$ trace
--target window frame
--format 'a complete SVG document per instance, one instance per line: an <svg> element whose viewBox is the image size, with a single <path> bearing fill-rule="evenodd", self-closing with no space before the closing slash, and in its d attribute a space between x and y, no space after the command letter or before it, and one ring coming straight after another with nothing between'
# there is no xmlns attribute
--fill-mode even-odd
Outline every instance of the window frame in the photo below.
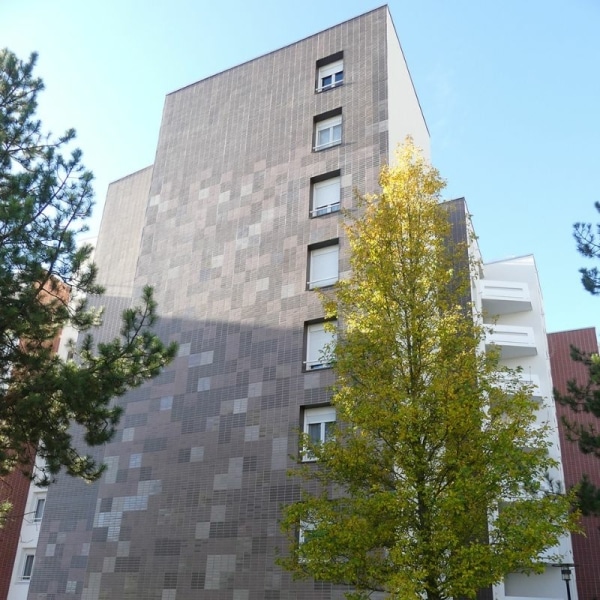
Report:
<svg viewBox="0 0 600 600"><path fill-rule="evenodd" d="M338 108L314 117L313 128L313 151L317 152L331 148L342 144L343 136L343 126L342 109ZM323 143L319 143L320 135L326 131L330 132L330 137L329 141ZM335 135L339 131L339 135L336 139Z"/></svg>
<svg viewBox="0 0 600 600"><path fill-rule="evenodd" d="M307 290L313 290L333 286L339 279L339 263L340 249L339 238L308 246L307 285ZM324 270L328 274L329 269L331 269L331 275L324 277L320 277L321 273L319 273L319 279L315 279L315 270ZM322 259L318 260L319 257L327 256L334 253L335 251L335 261L330 263L330 259Z"/></svg>
<svg viewBox="0 0 600 600"><path fill-rule="evenodd" d="M309 218L315 218L341 211L341 170L337 170L311 178L310 183L310 203ZM328 188L335 185L336 187L335 194L331 194L337 196L337 201L326 204L321 204L317 205L317 200L319 196L319 190ZM322 192L322 194L327 196L331 192Z"/></svg>
<svg viewBox="0 0 600 600"><path fill-rule="evenodd" d="M332 63L319 67L317 74L317 85L316 92L321 93L343 85L344 79L344 72L343 59L341 59ZM328 78L332 78L328 84L323 81Z"/></svg>
<svg viewBox="0 0 600 600"><path fill-rule="evenodd" d="M19 572L19 581L24 582L29 582L32 576L35 560L35 549L24 549L23 552Z"/></svg>
<svg viewBox="0 0 600 600"><path fill-rule="evenodd" d="M298 544L301 545L305 543L310 536L307 535L307 532L314 532L317 528L315 524L304 521L300 521L297 532Z"/></svg>
<svg viewBox="0 0 600 600"><path fill-rule="evenodd" d="M32 521L35 523L40 523L44 517L46 500L46 495L37 494L34 496L33 517ZM40 504L41 506L41 515L37 516L40 511Z"/></svg>
<svg viewBox="0 0 600 600"><path fill-rule="evenodd" d="M317 443L321 444L328 441L331 438L328 432L327 424L332 424L335 426L337 416L335 407L330 404L318 406L304 406L302 412L302 431L305 436L315 441L310 434L310 425L320 425L320 435ZM308 448L302 448L302 462L314 462L318 459L309 453Z"/></svg>
<svg viewBox="0 0 600 600"><path fill-rule="evenodd" d="M343 51L341 51L316 61L316 70L315 93L321 93L341 86L344 82L344 62ZM323 85L323 79L331 76L331 83ZM336 78L337 74L341 77Z"/></svg>
<svg viewBox="0 0 600 600"><path fill-rule="evenodd" d="M336 334L327 332L323 329L326 323L333 323L337 326L337 319L319 319L306 322L304 326L304 351L303 372L309 372L318 371L331 368L331 362L327 362L319 359L323 352L323 348L331 342L335 342ZM328 334L329 338L325 343L321 345L319 352L319 358L314 360L308 360L312 357L311 348L311 331L317 331L317 328L323 332Z"/></svg>

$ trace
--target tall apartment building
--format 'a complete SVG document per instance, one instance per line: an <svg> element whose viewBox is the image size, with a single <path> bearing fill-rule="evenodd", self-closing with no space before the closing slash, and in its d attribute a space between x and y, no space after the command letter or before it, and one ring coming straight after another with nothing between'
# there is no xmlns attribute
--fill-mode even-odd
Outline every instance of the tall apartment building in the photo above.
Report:
<svg viewBox="0 0 600 600"><path fill-rule="evenodd" d="M100 340L118 335L120 313L147 283L154 286L161 313L158 334L181 345L178 358L160 377L123 398L124 416L116 439L96 454L109 466L101 481L91 486L63 477L50 491L29 589L29 600L101 600L105 599L184 600L195 598L226 600L341 599L344 589L320 582L296 582L274 563L278 553L285 550L278 524L281 505L300 498L300 485L286 474L298 449L298 429L323 430L335 416L328 404L332 372L320 361L319 350L329 337L323 329L323 310L312 288L333 283L349 269L346 243L341 230L340 208L354 208L353 190L376 191L379 170L409 133L428 154L428 132L387 7L382 7L291 45L181 89L166 98L155 164L110 185L95 257L107 292L102 301L107 313ZM537 595L517 576L496 591L498 597ZM468 223L464 201L455 201L452 213L457 234L465 239ZM541 588L548 599L560 583L560 573L549 568ZM537 295L528 305L512 304L534 316L536 327L544 327ZM529 278L531 269L507 269L507 277ZM492 265L490 278L505 277ZM542 358L539 377L547 383Z"/></svg>

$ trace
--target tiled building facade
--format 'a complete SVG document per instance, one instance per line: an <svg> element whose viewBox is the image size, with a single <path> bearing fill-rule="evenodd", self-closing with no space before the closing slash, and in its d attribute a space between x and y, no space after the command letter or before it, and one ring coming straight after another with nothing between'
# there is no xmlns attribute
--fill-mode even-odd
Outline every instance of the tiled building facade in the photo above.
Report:
<svg viewBox="0 0 600 600"><path fill-rule="evenodd" d="M155 288L161 316L157 330L163 339L180 343L179 355L160 377L120 400L125 410L116 439L96 454L109 468L99 483L90 486L64 477L50 490L28 600L192 600L332 600L343 598L343 588L312 581L296 582L274 562L285 547L277 524L282 504L300 499L300 484L286 474L298 451L298 430L324 431L333 416L327 406L333 374L322 362L318 350L327 340L320 301L311 288L332 284L350 268L339 208L354 209L354 191L375 192L381 165L391 161L394 149L409 133L428 156L428 132L387 7L382 7L301 41L177 91L166 98L155 164L110 185L95 256L107 294L101 299L107 314L98 339L110 339L119 333L119 315L148 283ZM527 305L532 317L513 315L522 302L509 298L507 327L544 329L538 288ZM523 291L538 284L534 268L528 263L487 268L492 278L517 275ZM456 237L466 239L469 225L464 200L449 202ZM494 590L495 597L525 596L531 584L516 577ZM550 569L540 589L552 589L560 575ZM538 356L533 341L528 356Z"/></svg>
<svg viewBox="0 0 600 600"><path fill-rule="evenodd" d="M105 289L106 319L99 337L108 339L118 333L118 315L147 283L154 286L160 309L159 335L180 344L179 357L159 378L123 398L125 413L116 439L99 454L109 467L100 483L90 486L64 478L51 490L28 597L35 600L108 599L186 600L194 598L242 600L340 598L343 592L323 583L295 582L273 562L284 543L277 524L281 503L299 499L299 485L286 474L295 453L302 416L327 403L332 372L319 366L315 352L323 334L318 327L323 311L308 281L335 280L348 269L339 208L352 209L354 190L375 191L380 167L408 133L428 153L428 133L387 8L383 7L292 45L209 78L166 96L155 164L110 186L95 255Z"/></svg>

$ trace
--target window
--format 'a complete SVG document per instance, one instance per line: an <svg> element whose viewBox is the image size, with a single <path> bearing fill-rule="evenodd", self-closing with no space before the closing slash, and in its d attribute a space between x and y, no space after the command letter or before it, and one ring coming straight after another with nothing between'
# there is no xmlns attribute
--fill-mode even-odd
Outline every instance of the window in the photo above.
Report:
<svg viewBox="0 0 600 600"><path fill-rule="evenodd" d="M312 523L301 521L298 530L298 540L299 544L302 544L309 540L311 536L311 534L315 529L315 525Z"/></svg>
<svg viewBox="0 0 600 600"><path fill-rule="evenodd" d="M311 180L311 206L310 217L316 217L335 212L340 210L341 181L340 172L338 171L326 176L320 176Z"/></svg>
<svg viewBox="0 0 600 600"><path fill-rule="evenodd" d="M344 77L343 62L343 52L339 52L316 62L317 70L316 92L322 92L340 86L343 82Z"/></svg>
<svg viewBox="0 0 600 600"><path fill-rule="evenodd" d="M315 119L314 151L317 151L341 144L342 138L342 119L341 108L316 118Z"/></svg>
<svg viewBox="0 0 600 600"><path fill-rule="evenodd" d="M29 581L31 578L33 567L34 559L34 555L33 551L27 551L24 556L23 559L20 579L23 581Z"/></svg>
<svg viewBox="0 0 600 600"><path fill-rule="evenodd" d="M35 504L34 517L34 522L39 522L42 520L44 512L46 499L45 497L38 497Z"/></svg>
<svg viewBox="0 0 600 600"><path fill-rule="evenodd" d="M325 245L321 244L317 247L309 247L309 276L307 284L308 289L314 289L333 285L338 280L339 272L339 243L336 241Z"/></svg>
<svg viewBox="0 0 600 600"><path fill-rule="evenodd" d="M306 356L305 367L307 371L328 368L330 367L330 361L327 355L328 351L328 345L335 340L335 334L325 330L325 322L321 321L319 322L306 325Z"/></svg>
<svg viewBox="0 0 600 600"><path fill-rule="evenodd" d="M332 438L336 417L335 407L330 406L315 408L305 408L303 419L303 431L308 437L312 443L319 444L327 441ZM315 460L314 456L305 449L303 452L303 461L311 461Z"/></svg>
<svg viewBox="0 0 600 600"><path fill-rule="evenodd" d="M343 60L327 65L319 68L318 77L317 92L321 92L338 86L343 83Z"/></svg>

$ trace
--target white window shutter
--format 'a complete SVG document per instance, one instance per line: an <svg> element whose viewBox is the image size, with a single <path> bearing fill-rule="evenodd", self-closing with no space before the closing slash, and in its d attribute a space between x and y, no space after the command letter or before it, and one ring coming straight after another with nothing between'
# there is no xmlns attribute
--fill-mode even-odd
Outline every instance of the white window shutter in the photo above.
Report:
<svg viewBox="0 0 600 600"><path fill-rule="evenodd" d="M328 365L326 358L323 354L327 345L334 340L334 335L324 329L324 323L317 323L308 327L307 344L307 369L318 369Z"/></svg>
<svg viewBox="0 0 600 600"><path fill-rule="evenodd" d="M339 204L340 200L341 182L340 177L334 177L314 184L313 193L313 211L317 212L319 208L329 207Z"/></svg>
<svg viewBox="0 0 600 600"><path fill-rule="evenodd" d="M311 259L309 288L322 287L332 285L338 280L339 266L339 245L336 244L311 251Z"/></svg>

